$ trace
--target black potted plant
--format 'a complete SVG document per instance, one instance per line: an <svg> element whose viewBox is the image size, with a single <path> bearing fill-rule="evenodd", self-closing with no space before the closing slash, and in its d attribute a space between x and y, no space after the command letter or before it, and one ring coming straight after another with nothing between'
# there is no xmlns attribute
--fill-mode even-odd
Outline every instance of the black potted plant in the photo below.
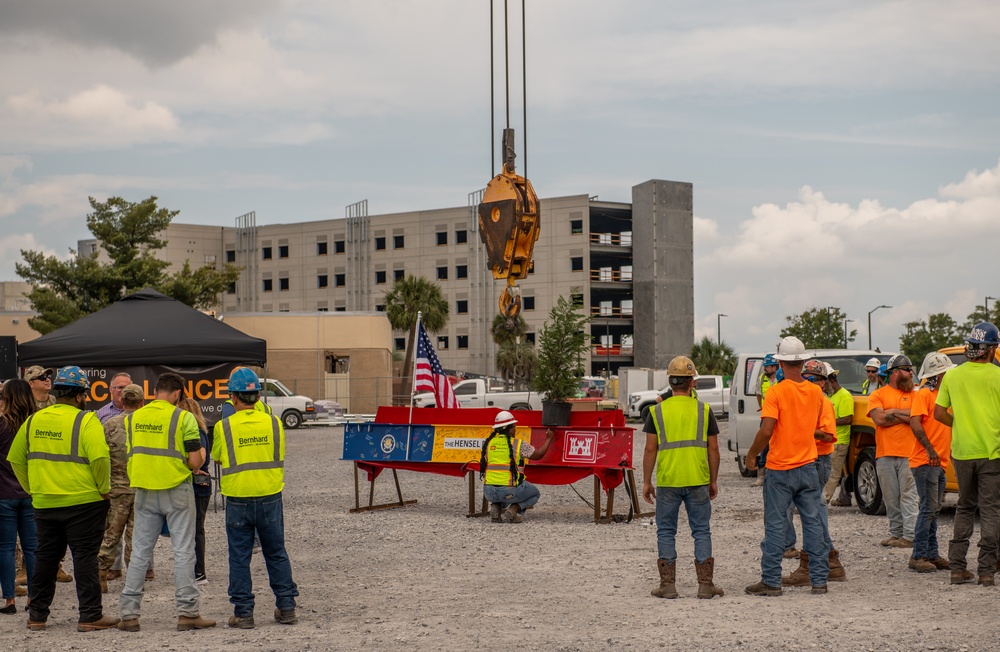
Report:
<svg viewBox="0 0 1000 652"><path fill-rule="evenodd" d="M590 335L583 329L590 319L579 312L579 307L561 295L549 313L549 318L539 333L537 361L532 380L532 387L543 396L543 425L549 426L568 425L571 406L567 399L577 396L580 377L584 375L582 364L589 352L590 346Z"/></svg>

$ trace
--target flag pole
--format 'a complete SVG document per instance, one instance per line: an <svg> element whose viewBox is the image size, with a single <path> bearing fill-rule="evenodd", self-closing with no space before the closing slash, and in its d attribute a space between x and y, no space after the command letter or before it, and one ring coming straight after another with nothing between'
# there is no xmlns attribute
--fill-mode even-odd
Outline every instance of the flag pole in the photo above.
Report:
<svg viewBox="0 0 1000 652"><path fill-rule="evenodd" d="M411 359L413 363L413 369L411 372L411 395L409 399L409 410L407 436L407 443L405 459L409 462L410 450L412 443L412 417L416 393L415 389L416 367L416 352L419 348L420 327L422 318L422 312L418 311L415 329L414 345L416 348L411 354Z"/></svg>

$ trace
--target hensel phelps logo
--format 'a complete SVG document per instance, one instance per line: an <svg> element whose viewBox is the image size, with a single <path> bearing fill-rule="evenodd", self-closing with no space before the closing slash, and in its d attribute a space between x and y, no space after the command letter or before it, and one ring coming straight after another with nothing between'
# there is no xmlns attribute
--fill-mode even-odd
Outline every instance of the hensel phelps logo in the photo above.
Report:
<svg viewBox="0 0 1000 652"><path fill-rule="evenodd" d="M481 449L484 441L484 439L476 438L444 438L443 449L456 449L460 450L477 449L475 450Z"/></svg>

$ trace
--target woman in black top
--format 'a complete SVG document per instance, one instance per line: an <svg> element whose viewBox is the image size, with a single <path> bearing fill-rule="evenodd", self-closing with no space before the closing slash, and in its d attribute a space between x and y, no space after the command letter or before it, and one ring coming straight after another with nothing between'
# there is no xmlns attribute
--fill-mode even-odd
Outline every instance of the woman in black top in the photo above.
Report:
<svg viewBox="0 0 1000 652"><path fill-rule="evenodd" d="M17 539L20 538L29 587L34 566L36 545L36 534L33 509L30 496L22 488L7 460L7 456L14 438L21 426L35 410L36 406L29 383L19 379L12 379L0 386L0 586L5 603L0 610L2 614L16 614L15 597L15 552Z"/></svg>

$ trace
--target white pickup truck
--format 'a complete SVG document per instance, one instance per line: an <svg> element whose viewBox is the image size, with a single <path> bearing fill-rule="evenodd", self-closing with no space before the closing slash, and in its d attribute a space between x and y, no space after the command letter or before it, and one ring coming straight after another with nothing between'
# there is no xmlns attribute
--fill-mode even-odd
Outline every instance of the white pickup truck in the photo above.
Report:
<svg viewBox="0 0 1000 652"><path fill-rule="evenodd" d="M541 396L536 392L511 392L494 390L489 387L484 379L469 379L453 384L453 390L461 407L493 407L510 410L541 410ZM435 407L435 398L433 393L427 392L415 395L415 407Z"/></svg>
<svg viewBox="0 0 1000 652"><path fill-rule="evenodd" d="M723 377L719 375L703 375L696 378L695 387L698 399L710 405L716 417L726 416L728 412L728 395L725 390ZM633 393L629 395L628 417L638 419L645 420L646 414L650 406L655 405L657 396L667 391L669 385L659 390L647 390Z"/></svg>
<svg viewBox="0 0 1000 652"><path fill-rule="evenodd" d="M312 399L301 395L297 395L278 380L266 377L262 382L261 400L270 406L274 415L280 418L286 429L296 429L305 421L311 421L317 419L317 412Z"/></svg>

